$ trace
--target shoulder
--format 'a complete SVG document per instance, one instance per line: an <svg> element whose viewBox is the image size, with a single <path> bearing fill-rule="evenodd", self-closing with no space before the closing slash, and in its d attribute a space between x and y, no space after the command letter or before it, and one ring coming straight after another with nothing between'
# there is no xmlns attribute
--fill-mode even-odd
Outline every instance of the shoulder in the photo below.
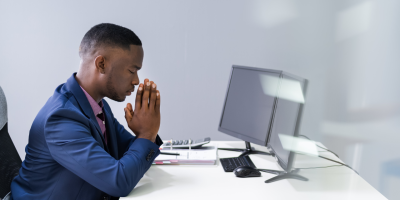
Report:
<svg viewBox="0 0 400 200"><path fill-rule="evenodd" d="M91 130L90 119L81 112L79 108L75 107L70 101L66 101L49 111L46 116L43 120L44 126L43 125L44 131L44 135L47 140L52 139L73 139L85 137L89 137Z"/></svg>
<svg viewBox="0 0 400 200"><path fill-rule="evenodd" d="M68 119L81 121L89 118L84 114L79 105L74 95L70 92L64 89L64 83L57 87L57 88L53 94L48 100L45 105L41 110L37 116L41 118L46 120L44 121L49 121L50 119L59 118L64 118Z"/></svg>
<svg viewBox="0 0 400 200"><path fill-rule="evenodd" d="M68 135L78 129L86 132L86 131L90 130L90 125L89 118L84 114L77 101L75 97L72 93L64 89L64 83L63 85L58 86L51 97L47 101L36 116L32 124L30 132L30 137L40 137L45 136L45 139L50 133L53 135L61 135L68 131Z"/></svg>

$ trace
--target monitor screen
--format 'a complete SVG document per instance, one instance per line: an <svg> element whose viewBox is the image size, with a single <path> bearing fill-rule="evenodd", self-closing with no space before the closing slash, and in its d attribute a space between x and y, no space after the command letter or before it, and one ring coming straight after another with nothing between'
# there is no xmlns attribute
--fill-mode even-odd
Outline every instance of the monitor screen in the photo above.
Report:
<svg viewBox="0 0 400 200"><path fill-rule="evenodd" d="M267 145L268 138L275 105L276 94L278 87L281 71L253 68L249 67L233 66L230 80L219 126L219 131L243 140L249 142L265 146Z"/></svg>

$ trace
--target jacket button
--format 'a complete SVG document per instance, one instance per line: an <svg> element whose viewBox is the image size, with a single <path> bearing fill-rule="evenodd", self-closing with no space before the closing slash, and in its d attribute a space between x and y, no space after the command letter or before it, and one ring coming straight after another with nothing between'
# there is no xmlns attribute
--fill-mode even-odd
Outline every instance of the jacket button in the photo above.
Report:
<svg viewBox="0 0 400 200"><path fill-rule="evenodd" d="M150 160L154 153L154 151L152 148L151 150L147 156L146 159L147 161L151 161Z"/></svg>

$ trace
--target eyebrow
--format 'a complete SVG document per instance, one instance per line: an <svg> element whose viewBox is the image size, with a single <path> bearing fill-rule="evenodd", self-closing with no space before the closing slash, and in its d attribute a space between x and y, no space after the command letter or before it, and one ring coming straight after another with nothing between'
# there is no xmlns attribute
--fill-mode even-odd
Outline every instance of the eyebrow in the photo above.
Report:
<svg viewBox="0 0 400 200"><path fill-rule="evenodd" d="M132 65L134 66L130 66L137 69L138 70L140 70L142 68L137 66L138 65Z"/></svg>

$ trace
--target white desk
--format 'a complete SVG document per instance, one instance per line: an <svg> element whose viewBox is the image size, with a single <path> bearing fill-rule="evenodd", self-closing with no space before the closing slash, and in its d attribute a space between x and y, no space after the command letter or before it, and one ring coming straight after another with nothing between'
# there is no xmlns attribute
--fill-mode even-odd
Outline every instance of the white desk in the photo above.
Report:
<svg viewBox="0 0 400 200"><path fill-rule="evenodd" d="M153 165L144 176L132 192L126 197L120 200L135 199L135 200L146 199L167 199L176 200L181 199L190 200L219 199L223 200L228 199L268 199L325 200L356 200L361 199L382 200L386 198L353 171L345 167L333 167L329 168L301 170L299 174L309 178L307 182L297 180L289 179L267 184L264 181L275 176L275 175L262 172L262 177L244 178L238 178L232 173L225 173L219 161L214 165ZM319 158L297 155L295 165L297 167L311 167L335 165L335 163ZM281 170L274 157L254 154L250 156L255 165L259 168ZM239 148L245 148L245 142L226 142L218 141L218 147ZM221 158L238 156L240 152L225 151L219 150L217 155ZM252 144L258 150L267 151L265 147ZM332 158L336 158L328 153L323 152L321 155Z"/></svg>

